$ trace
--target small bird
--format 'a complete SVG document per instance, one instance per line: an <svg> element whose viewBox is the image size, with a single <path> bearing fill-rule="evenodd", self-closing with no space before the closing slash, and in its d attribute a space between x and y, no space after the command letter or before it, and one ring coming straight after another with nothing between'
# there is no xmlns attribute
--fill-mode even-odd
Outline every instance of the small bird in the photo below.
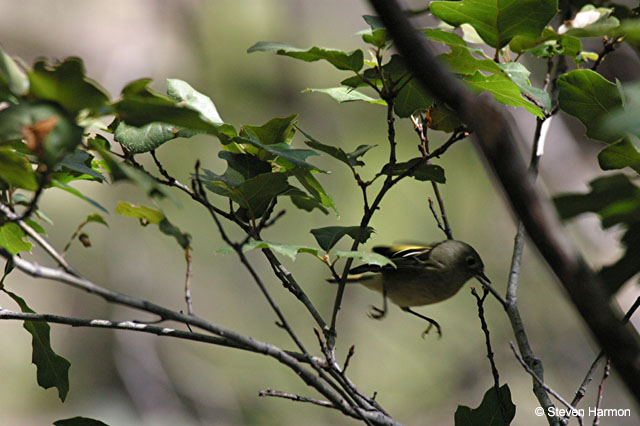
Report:
<svg viewBox="0 0 640 426"><path fill-rule="evenodd" d="M375 319L382 319L387 313L387 297L404 311L424 319L430 323L423 335L429 332L432 326L436 327L439 337L442 333L440 325L434 320L411 310L411 306L421 306L436 303L454 296L468 280L476 277L490 285L490 281L484 273L484 265L479 255L469 244L455 240L445 240L428 246L410 245L375 246L373 251L392 260L396 266L388 265L383 266L364 264L351 269L346 282L357 282L368 288L383 293L383 309L373 306L369 316ZM335 278L329 282L338 282Z"/></svg>

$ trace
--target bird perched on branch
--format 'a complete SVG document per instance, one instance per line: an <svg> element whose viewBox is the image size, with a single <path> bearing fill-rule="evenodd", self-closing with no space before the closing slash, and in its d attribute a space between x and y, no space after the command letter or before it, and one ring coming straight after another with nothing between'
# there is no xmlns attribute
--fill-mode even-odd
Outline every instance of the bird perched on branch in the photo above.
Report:
<svg viewBox="0 0 640 426"><path fill-rule="evenodd" d="M491 282L484 273L484 265L478 253L469 244L455 240L445 240L428 246L410 245L375 246L373 251L390 259L395 264L382 266L366 264L350 269L347 282L356 282L383 294L383 309L372 306L371 318L382 319L387 313L387 298L404 310L427 321L431 324L423 334L428 333L432 326L436 327L438 333L441 337L441 327L436 321L409 309L413 306L421 306L436 303L454 296L468 280L475 277L488 284ZM338 282L336 278L328 280L334 283Z"/></svg>

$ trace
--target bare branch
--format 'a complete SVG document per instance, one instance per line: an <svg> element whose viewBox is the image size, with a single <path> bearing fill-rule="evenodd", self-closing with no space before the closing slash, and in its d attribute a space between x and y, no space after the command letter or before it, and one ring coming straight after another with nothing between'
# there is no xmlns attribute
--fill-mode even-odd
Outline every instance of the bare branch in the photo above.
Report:
<svg viewBox="0 0 640 426"><path fill-rule="evenodd" d="M307 397L280 391L269 389L264 390L259 390L259 396L262 397L269 396L273 397L277 397L300 402L306 402L321 406L336 409L335 405L328 401L316 399L316 398Z"/></svg>
<svg viewBox="0 0 640 426"><path fill-rule="evenodd" d="M578 415L579 411L563 398L555 391L544 383L536 374L527 364L520 355L517 351L513 343L514 342L510 342L510 346L515 356L525 370L531 375L533 379L537 382L543 387L545 391L552 395L560 402L564 405L571 411L575 414L582 426L582 416Z"/></svg>

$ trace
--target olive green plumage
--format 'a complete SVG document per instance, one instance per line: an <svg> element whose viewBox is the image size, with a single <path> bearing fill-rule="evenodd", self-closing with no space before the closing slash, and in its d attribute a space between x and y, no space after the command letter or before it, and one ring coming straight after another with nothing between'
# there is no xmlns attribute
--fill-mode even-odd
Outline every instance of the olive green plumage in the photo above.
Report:
<svg viewBox="0 0 640 426"><path fill-rule="evenodd" d="M422 318L435 325L440 333L440 327L435 321L410 310L409 307L433 304L447 299L455 295L468 280L474 277L478 277L487 283L491 283L484 273L484 265L479 255L469 244L455 240L446 240L428 246L410 245L379 246L374 248L374 252L385 256L392 260L395 266L391 265L380 266L364 264L351 269L347 281L360 283L368 288L382 293L384 298L383 309L373 307L372 317L380 319L386 314L386 297L404 310Z"/></svg>

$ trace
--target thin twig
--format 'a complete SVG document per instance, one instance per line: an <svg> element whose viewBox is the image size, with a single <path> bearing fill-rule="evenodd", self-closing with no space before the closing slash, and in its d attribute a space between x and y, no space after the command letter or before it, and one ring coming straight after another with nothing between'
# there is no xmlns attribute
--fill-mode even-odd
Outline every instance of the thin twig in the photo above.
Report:
<svg viewBox="0 0 640 426"><path fill-rule="evenodd" d="M493 379L494 377L494 386L500 407L501 414L506 425L509 422L501 395L500 390L499 373L495 364L494 355L491 345L490 338L490 334L484 315L484 309L483 305L489 292L487 288L483 288L483 295L481 298L478 294L475 287L471 287L471 293L476 298L478 310L478 315L481 322L481 328L485 336L485 342L487 349L487 357L490 363Z"/></svg>
<svg viewBox="0 0 640 426"><path fill-rule="evenodd" d="M185 296L185 300L187 307L187 311L189 315L193 315L193 309L190 283L192 275L192 256L190 252L190 248L186 248L184 252L185 252L186 267L185 282L185 287L184 292Z"/></svg>
<svg viewBox="0 0 640 426"><path fill-rule="evenodd" d="M510 342L510 346L515 356L522 366L543 389L547 392L552 395L560 402L573 412L577 414L580 413L574 407L555 391L543 382L536 374L527 364L522 357L517 351L513 343L514 342ZM581 425L582 423L582 416L576 415Z"/></svg>
<svg viewBox="0 0 640 426"><path fill-rule="evenodd" d="M294 394L270 389L260 390L258 395L261 397L269 396L282 398L294 401L311 403L317 405L324 407L331 408L337 408L334 404L328 401Z"/></svg>
<svg viewBox="0 0 640 426"><path fill-rule="evenodd" d="M607 359L602 378L600 384L598 388L598 392L595 410L595 416L593 426L599 425L599 419L600 407L603 395L604 387L606 381L609 376L610 372L610 359Z"/></svg>
<svg viewBox="0 0 640 426"><path fill-rule="evenodd" d="M598 56L597 60L596 60L591 68L594 72L602 63L607 55L608 55L614 51L616 46L622 39L619 37L613 39L609 39L606 35L603 39L603 49Z"/></svg>
<svg viewBox="0 0 640 426"><path fill-rule="evenodd" d="M435 209L434 203L431 197L429 195L428 198L428 202L429 208L432 213L434 218L436 221L437 227L444 232L446 236L446 229L442 223L438 214L436 210Z"/></svg>
<svg viewBox="0 0 640 426"><path fill-rule="evenodd" d="M601 350L592 363L574 397L571 403L572 406L577 406L581 399L585 396L587 387L592 380L596 370L600 362L605 357L605 352ZM627 323L635 312L640 306L640 295L628 310L623 318L623 323ZM568 412L561 420L561 423L565 425L568 423L570 416Z"/></svg>

